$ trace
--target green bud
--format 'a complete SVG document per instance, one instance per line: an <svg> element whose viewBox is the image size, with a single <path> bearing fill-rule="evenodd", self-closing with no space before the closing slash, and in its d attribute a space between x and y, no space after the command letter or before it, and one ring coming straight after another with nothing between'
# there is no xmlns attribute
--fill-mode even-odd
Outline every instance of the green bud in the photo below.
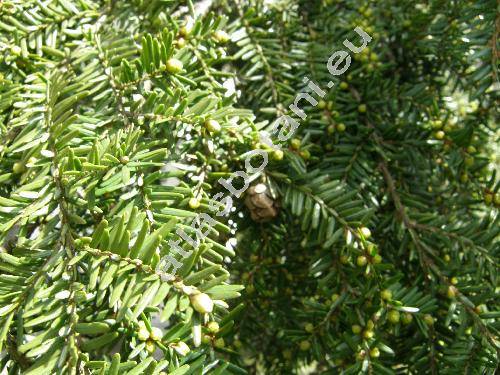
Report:
<svg viewBox="0 0 500 375"><path fill-rule="evenodd" d="M166 69L169 73L173 74L177 74L180 73L183 69L183 65L181 61L177 59L173 58L172 58L168 60L166 64Z"/></svg>

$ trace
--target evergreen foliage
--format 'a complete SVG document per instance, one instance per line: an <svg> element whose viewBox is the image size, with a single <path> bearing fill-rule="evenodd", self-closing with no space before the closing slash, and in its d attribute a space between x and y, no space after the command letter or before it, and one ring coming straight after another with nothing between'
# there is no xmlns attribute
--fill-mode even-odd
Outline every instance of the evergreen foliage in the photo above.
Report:
<svg viewBox="0 0 500 375"><path fill-rule="evenodd" d="M0 372L8 374L340 374L494 374L499 364L498 279L500 185L498 181L498 36L500 21L496 0L383 0L379 1L291 0L5 0L0 3ZM222 202L216 194L229 194L217 180L245 168L245 157L256 148L269 152L269 164L250 184L264 184L267 190L253 189L234 201L230 217L212 215ZM298 92L309 92L307 77L328 93L317 104L299 101L306 116L281 152L262 144L260 132L269 132L276 118L289 113ZM334 51L342 50L345 38L359 46L358 25L373 38L360 54L354 54L347 72L333 79L325 64ZM194 236L191 220L204 212L216 220L196 250L178 231ZM161 266L167 254L182 262L174 280L164 276ZM267 217L253 215L257 198L271 203Z"/></svg>

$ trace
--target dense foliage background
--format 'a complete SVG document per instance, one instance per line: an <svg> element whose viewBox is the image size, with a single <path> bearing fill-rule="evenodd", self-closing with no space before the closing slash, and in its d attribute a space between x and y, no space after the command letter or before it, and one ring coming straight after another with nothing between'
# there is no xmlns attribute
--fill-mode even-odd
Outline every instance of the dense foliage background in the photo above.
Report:
<svg viewBox="0 0 500 375"><path fill-rule="evenodd" d="M0 2L0 363L1 374L339 374L494 374L498 365L498 260L499 251L498 114L498 3L494 0L382 0L378 1L228 0L201 1L153 0L5 0ZM200 246L183 260L175 281L160 277L160 258L175 253L169 241L178 239L178 228L191 234L190 219L221 204L215 194L228 192L216 181L244 168L247 153L263 147L258 132L269 131L276 118L287 113L297 94L307 90L306 76L328 93L316 106L301 100L306 116L282 152L267 148L270 162L264 171L255 176L245 195L234 200L230 217L220 217ZM357 25L374 38L329 90L326 85L332 78L325 64L346 38L358 45ZM193 250L187 241L179 242L185 251Z"/></svg>

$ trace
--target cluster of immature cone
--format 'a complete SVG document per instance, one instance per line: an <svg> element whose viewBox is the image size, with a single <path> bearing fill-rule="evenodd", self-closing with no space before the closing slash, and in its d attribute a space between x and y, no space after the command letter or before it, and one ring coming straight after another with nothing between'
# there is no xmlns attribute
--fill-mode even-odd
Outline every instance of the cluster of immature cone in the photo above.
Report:
<svg viewBox="0 0 500 375"><path fill-rule="evenodd" d="M250 211L252 219L257 222L264 222L270 220L278 215L278 207L277 203L273 200L269 193L267 186L264 184L260 183L250 187L247 191L247 195L245 201L246 205Z"/></svg>

